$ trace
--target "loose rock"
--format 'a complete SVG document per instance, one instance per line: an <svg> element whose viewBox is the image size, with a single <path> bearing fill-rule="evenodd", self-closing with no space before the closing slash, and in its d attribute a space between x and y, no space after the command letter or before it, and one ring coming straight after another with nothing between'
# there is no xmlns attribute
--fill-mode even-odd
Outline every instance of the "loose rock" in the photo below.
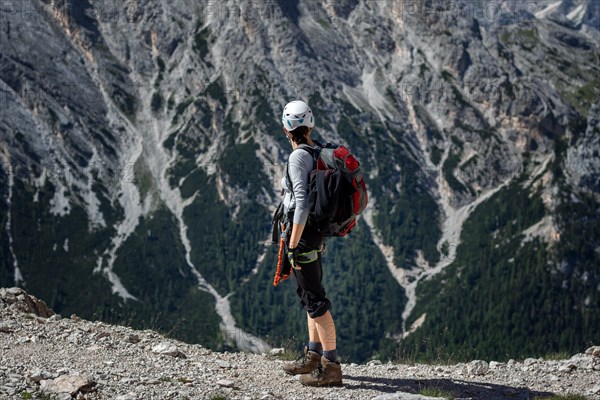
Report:
<svg viewBox="0 0 600 400"><path fill-rule="evenodd" d="M275 356L279 355L284 354L285 350L284 348L272 348L269 353L271 356Z"/></svg>
<svg viewBox="0 0 600 400"><path fill-rule="evenodd" d="M32 372L29 376L30 379L34 382L38 383L43 380L48 380L54 378L54 376L50 373L49 372L38 369Z"/></svg>
<svg viewBox="0 0 600 400"><path fill-rule="evenodd" d="M468 375L483 375L488 371L489 367L487 362L480 360L475 360L466 365L467 371Z"/></svg>
<svg viewBox="0 0 600 400"><path fill-rule="evenodd" d="M176 345L168 342L162 342L152 348L152 352L163 355L174 357L186 358L186 355L178 349Z"/></svg>
<svg viewBox="0 0 600 400"><path fill-rule="evenodd" d="M231 388L234 386L234 382L230 380L218 380L217 383L219 386Z"/></svg>
<svg viewBox="0 0 600 400"><path fill-rule="evenodd" d="M52 394L67 393L73 396L80 392L86 393L91 391L96 384L96 383L86 376L70 375L64 375L52 380L42 380L40 383L40 390L44 393Z"/></svg>
<svg viewBox="0 0 600 400"><path fill-rule="evenodd" d="M489 366L490 369L495 369L502 368L506 366L506 364L499 362L494 361L490 361Z"/></svg>
<svg viewBox="0 0 600 400"><path fill-rule="evenodd" d="M585 354L591 355L595 357L599 357L600 359L600 346L592 346L585 351Z"/></svg>

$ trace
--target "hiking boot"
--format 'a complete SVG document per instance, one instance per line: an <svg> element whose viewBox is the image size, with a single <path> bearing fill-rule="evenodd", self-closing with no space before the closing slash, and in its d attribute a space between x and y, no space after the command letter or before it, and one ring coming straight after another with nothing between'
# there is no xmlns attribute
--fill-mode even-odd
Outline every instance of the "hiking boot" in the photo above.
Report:
<svg viewBox="0 0 600 400"><path fill-rule="evenodd" d="M301 384L308 386L342 386L342 378L341 365L337 362L333 362L324 357L321 357L321 366L311 374L301 376L300 379Z"/></svg>
<svg viewBox="0 0 600 400"><path fill-rule="evenodd" d="M288 374L292 375L303 374L308 374L313 371L318 367L321 357L318 353L308 350L308 347L305 347L303 355L298 358L295 362L284 364L282 367L284 371Z"/></svg>

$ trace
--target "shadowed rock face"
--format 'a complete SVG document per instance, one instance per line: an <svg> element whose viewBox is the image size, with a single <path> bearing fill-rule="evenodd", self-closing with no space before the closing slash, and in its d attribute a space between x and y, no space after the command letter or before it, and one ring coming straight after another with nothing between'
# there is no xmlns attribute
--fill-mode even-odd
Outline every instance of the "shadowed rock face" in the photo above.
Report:
<svg viewBox="0 0 600 400"><path fill-rule="evenodd" d="M181 338L232 347L236 341L219 330L219 321L229 320L230 332L242 327L255 334L267 334L284 325L286 337L302 332L299 309L284 321L257 311L257 304L293 304L293 294L267 291L273 260L263 241L269 237L269 209L277 204L281 171L289 150L278 123L284 103L297 97L309 102L316 116L315 134L322 140L348 144L362 163L374 208L353 265L346 265L345 245L332 246L331 286L343 304L372 303L367 313L339 310L343 324L364 313L357 326L370 326L376 320L388 321L372 334L373 344L403 332L405 304L416 300L408 282L444 269L463 254L456 250L467 233L460 230L470 214L504 186L524 185L533 198L542 198L545 221L541 247L563 243L565 251L554 248L542 257L549 266L569 265L566 281L583 282L576 308L583 314L598 300L598 274L590 270L599 254L592 244L582 252L565 210L569 204L591 204L578 215L585 227L597 220L600 167L598 160L599 54L598 12L596 1L540 1L534 6L521 2L363 1L315 2L311 1L211 2L144 0L120 3L64 0L3 4L0 43L0 142L2 218L0 285L22 285L60 312L108 318L114 310L139 317L139 326L158 314L160 328L169 330L183 320ZM518 238L520 231L498 240L502 221L487 225L485 243L518 253L508 242ZM345 273L353 267L355 275L383 277L358 294ZM507 220L523 219L508 201ZM385 309L375 305L388 298L394 305Z"/></svg>

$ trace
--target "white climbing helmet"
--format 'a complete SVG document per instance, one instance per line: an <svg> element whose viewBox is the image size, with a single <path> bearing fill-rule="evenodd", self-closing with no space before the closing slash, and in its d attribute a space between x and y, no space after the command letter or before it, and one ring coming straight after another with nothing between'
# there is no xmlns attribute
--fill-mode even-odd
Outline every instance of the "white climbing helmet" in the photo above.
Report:
<svg viewBox="0 0 600 400"><path fill-rule="evenodd" d="M282 115L282 124L288 131L292 131L300 126L305 126L309 128L314 128L314 117L311 109L305 102L298 100L289 103L285 106Z"/></svg>

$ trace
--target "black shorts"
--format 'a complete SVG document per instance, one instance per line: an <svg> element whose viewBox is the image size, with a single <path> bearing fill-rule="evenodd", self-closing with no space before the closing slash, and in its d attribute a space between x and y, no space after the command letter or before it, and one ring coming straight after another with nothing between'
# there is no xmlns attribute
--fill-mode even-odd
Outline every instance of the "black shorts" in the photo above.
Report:
<svg viewBox="0 0 600 400"><path fill-rule="evenodd" d="M303 268L300 270L292 269L297 284L296 291L304 308L312 319L324 315L329 309L331 305L330 301L326 297L326 293L322 283L323 272L321 250L324 241L324 237L308 220L298 245L298 254L315 250L318 250L318 257L315 261L308 263L298 263ZM293 211L288 216L288 221L293 220Z"/></svg>
<svg viewBox="0 0 600 400"><path fill-rule="evenodd" d="M324 315L329 309L331 305L330 301L326 297L326 293L322 283L322 278L323 274L321 253L319 251L317 260L309 263L300 264L302 268L301 270L292 269L297 284L296 291L304 308L312 319ZM304 251L300 248L300 252Z"/></svg>

